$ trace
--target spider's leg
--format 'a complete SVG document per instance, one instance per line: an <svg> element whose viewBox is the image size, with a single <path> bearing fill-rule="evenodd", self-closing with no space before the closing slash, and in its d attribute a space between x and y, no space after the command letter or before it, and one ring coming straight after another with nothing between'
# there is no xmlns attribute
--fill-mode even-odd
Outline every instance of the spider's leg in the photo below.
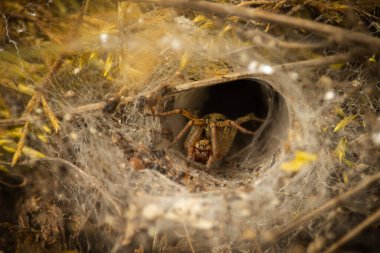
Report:
<svg viewBox="0 0 380 253"><path fill-rule="evenodd" d="M192 120L193 122L191 130L186 139L184 144L187 154L188 159L193 159L195 147L196 143L200 141L202 134L204 130L203 125L204 123L202 119L195 119L197 120Z"/></svg>
<svg viewBox="0 0 380 253"><path fill-rule="evenodd" d="M210 155L206 165L207 170L211 168L211 166L214 161L215 160L213 155Z"/></svg>
<svg viewBox="0 0 380 253"><path fill-rule="evenodd" d="M186 125L175 138L170 144L169 146L170 146L177 142L190 128L194 123L193 119L192 121L191 119Z"/></svg>
<svg viewBox="0 0 380 253"><path fill-rule="evenodd" d="M226 120L224 121L220 121L216 123L216 126L219 127L224 127L229 126L234 127L240 131L241 132L245 134L255 135L254 134L256 133L253 131L251 131L241 126L237 123L234 121L230 120Z"/></svg>
<svg viewBox="0 0 380 253"><path fill-rule="evenodd" d="M175 110L164 112L155 112L154 115L161 116L169 116L173 115L180 114L187 118L191 120L196 119L198 118L189 111L184 109L175 109Z"/></svg>
<svg viewBox="0 0 380 253"><path fill-rule="evenodd" d="M246 115L241 117L240 117L234 121L236 122L236 123L240 125L240 124L250 121L256 121L263 122L266 120L264 119L258 118L252 113Z"/></svg>
<svg viewBox="0 0 380 253"><path fill-rule="evenodd" d="M211 136L212 152L212 156L215 160L216 159L218 158L218 154L219 152L217 138L216 129L217 125L215 123L211 123L210 125L211 131Z"/></svg>
<svg viewBox="0 0 380 253"><path fill-rule="evenodd" d="M209 157L207 162L206 165L207 170L209 170L211 167L213 162L217 159L218 159L218 146L216 130L216 125L213 121L210 125L211 131L211 139L212 153Z"/></svg>

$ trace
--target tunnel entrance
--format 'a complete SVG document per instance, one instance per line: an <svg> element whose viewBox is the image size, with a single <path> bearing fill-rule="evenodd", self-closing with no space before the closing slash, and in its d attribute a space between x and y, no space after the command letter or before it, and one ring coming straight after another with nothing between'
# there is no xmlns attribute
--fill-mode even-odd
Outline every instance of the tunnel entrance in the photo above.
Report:
<svg viewBox="0 0 380 253"><path fill-rule="evenodd" d="M280 124L286 129L289 124L288 114L286 104L284 98L268 83L262 80L245 78L245 79L230 81L179 93L172 97L165 104L163 110L168 111L180 108L189 110L200 118L212 113L219 113L225 115L228 119L235 120L252 112L258 118L264 119L264 122L250 121L242 124L241 126L251 131L257 132L254 136L242 133L238 131L231 148L223 160L239 157L244 159L248 154L247 149L254 151L260 147L268 151L262 152L255 152L263 157L270 154L269 146L272 149L279 144L265 143L271 140L277 142L278 140L272 140L273 133ZM169 141L172 141L181 131L189 120L181 115L176 115L162 118L162 129L170 133ZM185 156L184 143L188 133L186 133L173 147Z"/></svg>

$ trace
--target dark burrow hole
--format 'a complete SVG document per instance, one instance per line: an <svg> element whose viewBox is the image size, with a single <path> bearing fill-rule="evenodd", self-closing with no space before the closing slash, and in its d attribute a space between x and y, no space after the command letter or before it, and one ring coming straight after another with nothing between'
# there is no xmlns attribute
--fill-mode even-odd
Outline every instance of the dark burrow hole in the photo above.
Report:
<svg viewBox="0 0 380 253"><path fill-rule="evenodd" d="M260 118L265 119L264 122L251 121L241 124L244 128L256 132L255 136L244 134L238 131L233 144L230 150L223 160L228 160L232 158L247 158L251 152L256 150L255 155L260 155L262 158L271 156L275 151L284 135L282 132L287 132L289 121L288 112L285 100L279 93L275 91L271 85L265 81L256 79L241 79L212 85L207 87L199 88L183 92L172 97L165 103L163 110L168 111L179 108L190 110L200 118L211 113L219 113L224 115L233 120L251 113ZM169 141L172 141L184 127L188 121L182 114L162 118L162 127L163 131L169 133ZM186 156L184 146L184 142L187 136L187 134L172 147ZM277 132L280 125L281 131ZM273 143L265 143L270 140Z"/></svg>

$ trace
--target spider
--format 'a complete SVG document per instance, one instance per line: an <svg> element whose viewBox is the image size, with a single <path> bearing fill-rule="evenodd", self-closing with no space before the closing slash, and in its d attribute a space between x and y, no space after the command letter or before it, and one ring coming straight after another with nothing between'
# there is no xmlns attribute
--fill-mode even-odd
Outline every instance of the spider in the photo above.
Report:
<svg viewBox="0 0 380 253"><path fill-rule="evenodd" d="M210 169L214 162L222 159L227 154L231 147L238 130L244 134L254 135L256 132L245 129L245 128L239 125L249 121L256 121L263 122L264 120L256 117L252 112L233 121L229 119L223 114L215 113L208 114L201 118L198 117L187 110L183 109L176 109L168 112L155 112L154 115L159 116L168 116L180 114L189 119L188 123L186 125L174 139L170 145L176 143L190 128L190 131L185 141L184 145L188 159L205 164L207 169Z"/></svg>

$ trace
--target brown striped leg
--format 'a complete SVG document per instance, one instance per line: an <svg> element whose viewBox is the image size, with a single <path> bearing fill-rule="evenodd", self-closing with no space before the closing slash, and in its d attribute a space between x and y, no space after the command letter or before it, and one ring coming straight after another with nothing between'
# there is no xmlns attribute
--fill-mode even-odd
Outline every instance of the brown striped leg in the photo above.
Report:
<svg viewBox="0 0 380 253"><path fill-rule="evenodd" d="M266 120L264 119L258 118L252 113L248 114L244 116L240 117L234 121L239 125L246 122L251 121L256 121L263 122Z"/></svg>
<svg viewBox="0 0 380 253"><path fill-rule="evenodd" d="M214 123L211 123L210 128L211 126L211 137L212 147L213 155L216 159L218 156L218 145L217 141L216 126Z"/></svg>
<svg viewBox="0 0 380 253"><path fill-rule="evenodd" d="M171 143L169 146L173 145L175 143L190 129L194 122L193 120L190 120L186 125L175 138Z"/></svg>
<svg viewBox="0 0 380 253"><path fill-rule="evenodd" d="M254 134L256 133L253 131L251 131L239 125L234 121L230 120L226 120L224 121L218 122L217 121L216 126L221 128L224 127L229 126L237 128L239 131L245 134L255 135Z"/></svg>
<svg viewBox="0 0 380 253"><path fill-rule="evenodd" d="M184 109L175 109L175 110L164 112L155 112L154 115L161 116L167 116L176 115L180 114L187 118L191 120L196 119L198 118L189 111Z"/></svg>

